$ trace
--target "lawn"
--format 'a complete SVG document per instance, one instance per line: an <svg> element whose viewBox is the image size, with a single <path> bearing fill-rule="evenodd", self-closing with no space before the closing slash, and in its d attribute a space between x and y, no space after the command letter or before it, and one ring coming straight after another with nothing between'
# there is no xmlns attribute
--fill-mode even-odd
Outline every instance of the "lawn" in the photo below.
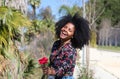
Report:
<svg viewBox="0 0 120 79"><path fill-rule="evenodd" d="M120 46L115 47L117 46L99 46L96 48L109 51L118 52L120 53Z"/></svg>

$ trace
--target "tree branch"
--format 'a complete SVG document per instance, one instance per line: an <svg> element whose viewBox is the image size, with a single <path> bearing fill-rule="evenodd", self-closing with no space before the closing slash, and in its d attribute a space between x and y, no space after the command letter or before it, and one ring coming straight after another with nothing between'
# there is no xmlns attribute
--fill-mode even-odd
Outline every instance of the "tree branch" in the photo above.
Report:
<svg viewBox="0 0 120 79"><path fill-rule="evenodd" d="M96 20L92 21L92 24L91 22L90 27L94 24L97 19L101 16L105 9L105 6L102 11L100 13L95 19Z"/></svg>

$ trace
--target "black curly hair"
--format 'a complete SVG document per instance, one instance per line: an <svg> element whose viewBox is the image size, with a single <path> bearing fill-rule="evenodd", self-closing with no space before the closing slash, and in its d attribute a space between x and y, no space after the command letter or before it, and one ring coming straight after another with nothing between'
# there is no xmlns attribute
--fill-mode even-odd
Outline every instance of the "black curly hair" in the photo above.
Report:
<svg viewBox="0 0 120 79"><path fill-rule="evenodd" d="M85 45L89 43L90 36L90 32L89 25L88 21L86 20L77 13L73 16L69 14L64 16L57 22L56 22L55 26L55 30L57 38L61 38L60 37L61 28L63 27L68 23L72 23L75 27L75 32L72 39L71 38L72 46L75 48L80 48L80 49Z"/></svg>

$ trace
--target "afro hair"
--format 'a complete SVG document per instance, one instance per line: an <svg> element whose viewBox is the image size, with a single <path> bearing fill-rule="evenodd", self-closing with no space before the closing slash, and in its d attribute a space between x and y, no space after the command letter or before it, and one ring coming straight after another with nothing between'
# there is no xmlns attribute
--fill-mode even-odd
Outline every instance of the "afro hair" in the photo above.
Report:
<svg viewBox="0 0 120 79"><path fill-rule="evenodd" d="M73 16L69 14L64 16L57 22L56 21L55 27L55 31L57 38L60 38L60 32L62 27L63 27L68 23L72 23L75 27L75 32L72 39L71 38L72 46L75 48L80 48L80 50L83 46L88 44L89 42L90 37L90 33L89 24L87 20L86 20L78 14L77 13Z"/></svg>

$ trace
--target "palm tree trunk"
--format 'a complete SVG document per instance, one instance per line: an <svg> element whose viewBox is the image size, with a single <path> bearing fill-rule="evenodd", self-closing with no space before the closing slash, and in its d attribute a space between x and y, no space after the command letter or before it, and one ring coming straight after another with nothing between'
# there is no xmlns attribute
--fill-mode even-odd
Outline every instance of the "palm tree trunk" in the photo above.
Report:
<svg viewBox="0 0 120 79"><path fill-rule="evenodd" d="M82 5L83 3L82 7L83 5L83 16L85 19L86 15L85 6L85 0L82 0Z"/></svg>
<svg viewBox="0 0 120 79"><path fill-rule="evenodd" d="M35 5L32 5L33 11L33 20L37 19L36 18L36 9Z"/></svg>

